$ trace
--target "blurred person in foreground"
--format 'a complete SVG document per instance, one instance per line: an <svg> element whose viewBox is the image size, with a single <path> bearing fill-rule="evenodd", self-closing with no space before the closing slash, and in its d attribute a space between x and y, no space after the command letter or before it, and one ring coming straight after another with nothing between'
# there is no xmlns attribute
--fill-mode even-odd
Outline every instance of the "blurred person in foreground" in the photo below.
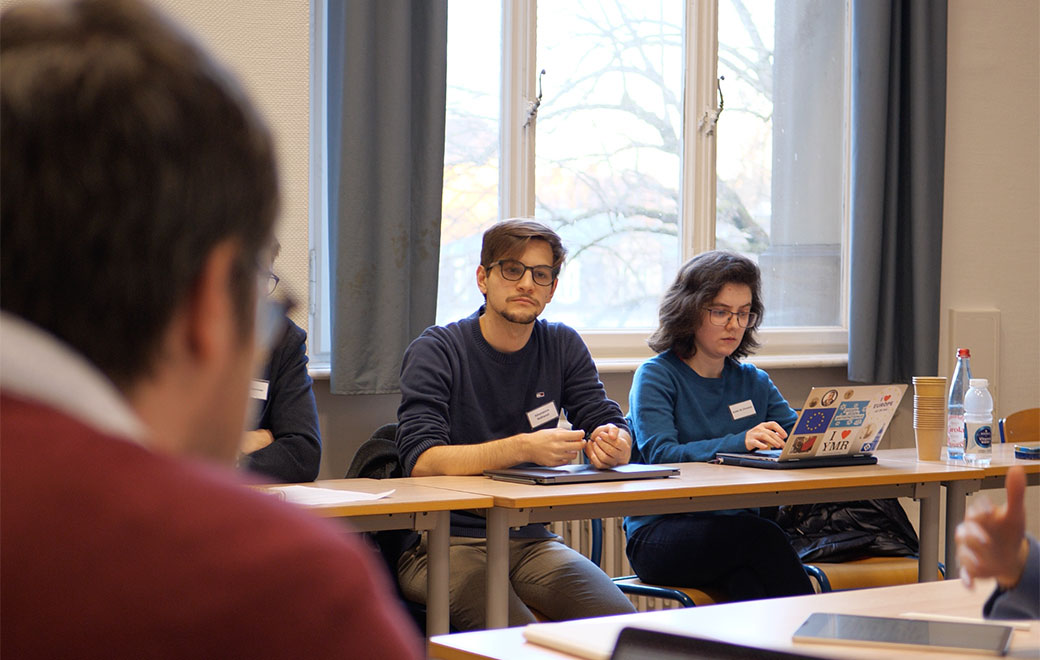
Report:
<svg viewBox="0 0 1040 660"><path fill-rule="evenodd" d="M0 19L0 445L0 609L4 657L17 658L265 658L418 658L422 650L377 563L356 537L239 483L230 467L243 433L249 381L281 312L262 295L265 257L277 211L278 185L270 135L232 80L182 32L139 2L98 0L79 3L13 6Z"/></svg>
<svg viewBox="0 0 1040 660"><path fill-rule="evenodd" d="M956 529L957 555L962 580L971 588L975 579L996 578L997 586L983 608L984 617L996 619L1040 619L1040 547L1037 540L1026 535L1025 497L1026 475L1021 465L1010 468L1006 478L1007 504L997 508L984 496L977 499Z"/></svg>

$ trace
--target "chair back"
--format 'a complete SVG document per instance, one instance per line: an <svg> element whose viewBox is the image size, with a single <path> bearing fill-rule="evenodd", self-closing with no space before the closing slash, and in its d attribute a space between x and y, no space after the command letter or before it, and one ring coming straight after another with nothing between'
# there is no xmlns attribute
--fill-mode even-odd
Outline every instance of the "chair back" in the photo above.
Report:
<svg viewBox="0 0 1040 660"><path fill-rule="evenodd" d="M372 478L377 479L403 477L399 454L396 442L397 423L390 423L379 427L371 436L356 452L346 473L345 478Z"/></svg>
<svg viewBox="0 0 1040 660"><path fill-rule="evenodd" d="M346 473L346 478L367 478L378 479L399 478L404 476L396 440L397 423L390 423L379 427L363 445L357 450ZM396 577L398 561L402 553L420 542L420 534L412 530L388 530L367 534L369 538L375 543L391 575Z"/></svg>
<svg viewBox="0 0 1040 660"><path fill-rule="evenodd" d="M1023 443L1028 442L1040 442L1040 408L1032 408L1016 412L999 420L999 427L1001 442Z"/></svg>

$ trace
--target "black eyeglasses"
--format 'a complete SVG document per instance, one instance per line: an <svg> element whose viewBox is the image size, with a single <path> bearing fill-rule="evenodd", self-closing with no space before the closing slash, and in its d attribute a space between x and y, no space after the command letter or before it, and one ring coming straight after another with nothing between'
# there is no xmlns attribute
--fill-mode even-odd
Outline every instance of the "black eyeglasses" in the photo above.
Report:
<svg viewBox="0 0 1040 660"><path fill-rule="evenodd" d="M729 310L716 308L706 308L711 324L718 326L724 326L728 324L731 317L736 317L738 326L745 328L754 325L757 320L757 314L749 311L734 312Z"/></svg>
<svg viewBox="0 0 1040 660"><path fill-rule="evenodd" d="M495 266L499 266L502 277L507 280L512 281L520 281L524 276L526 271L531 271L534 283L543 286L550 286L556 277L556 272L551 266L526 266L522 262L514 260L499 260L490 265L489 270Z"/></svg>

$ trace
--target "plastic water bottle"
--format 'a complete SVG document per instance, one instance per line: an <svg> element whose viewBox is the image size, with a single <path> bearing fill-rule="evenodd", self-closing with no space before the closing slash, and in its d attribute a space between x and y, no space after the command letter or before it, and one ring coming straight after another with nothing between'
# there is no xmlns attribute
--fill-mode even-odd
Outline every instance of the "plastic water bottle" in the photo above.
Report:
<svg viewBox="0 0 1040 660"><path fill-rule="evenodd" d="M957 361L950 387L948 399L948 426L947 457L952 460L962 460L964 456L965 437L964 424L964 397L968 390L971 377L970 360L970 351L966 348L958 348L957 353Z"/></svg>
<svg viewBox="0 0 1040 660"><path fill-rule="evenodd" d="M965 424L965 459L969 464L981 466L988 466L991 460L993 433L992 429L993 423L993 401L988 389L988 379L971 378L969 382L970 387L964 398Z"/></svg>

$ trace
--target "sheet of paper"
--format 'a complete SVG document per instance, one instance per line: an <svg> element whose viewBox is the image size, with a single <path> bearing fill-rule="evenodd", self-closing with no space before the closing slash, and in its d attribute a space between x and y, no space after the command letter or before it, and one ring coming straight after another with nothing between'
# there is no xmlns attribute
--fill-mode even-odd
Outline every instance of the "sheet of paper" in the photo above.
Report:
<svg viewBox="0 0 1040 660"><path fill-rule="evenodd" d="M267 492L274 494L289 502L303 506L332 505L375 500L387 497L393 493L393 489L377 493L369 493L318 487L314 486L292 485L288 486L271 487L264 490Z"/></svg>

